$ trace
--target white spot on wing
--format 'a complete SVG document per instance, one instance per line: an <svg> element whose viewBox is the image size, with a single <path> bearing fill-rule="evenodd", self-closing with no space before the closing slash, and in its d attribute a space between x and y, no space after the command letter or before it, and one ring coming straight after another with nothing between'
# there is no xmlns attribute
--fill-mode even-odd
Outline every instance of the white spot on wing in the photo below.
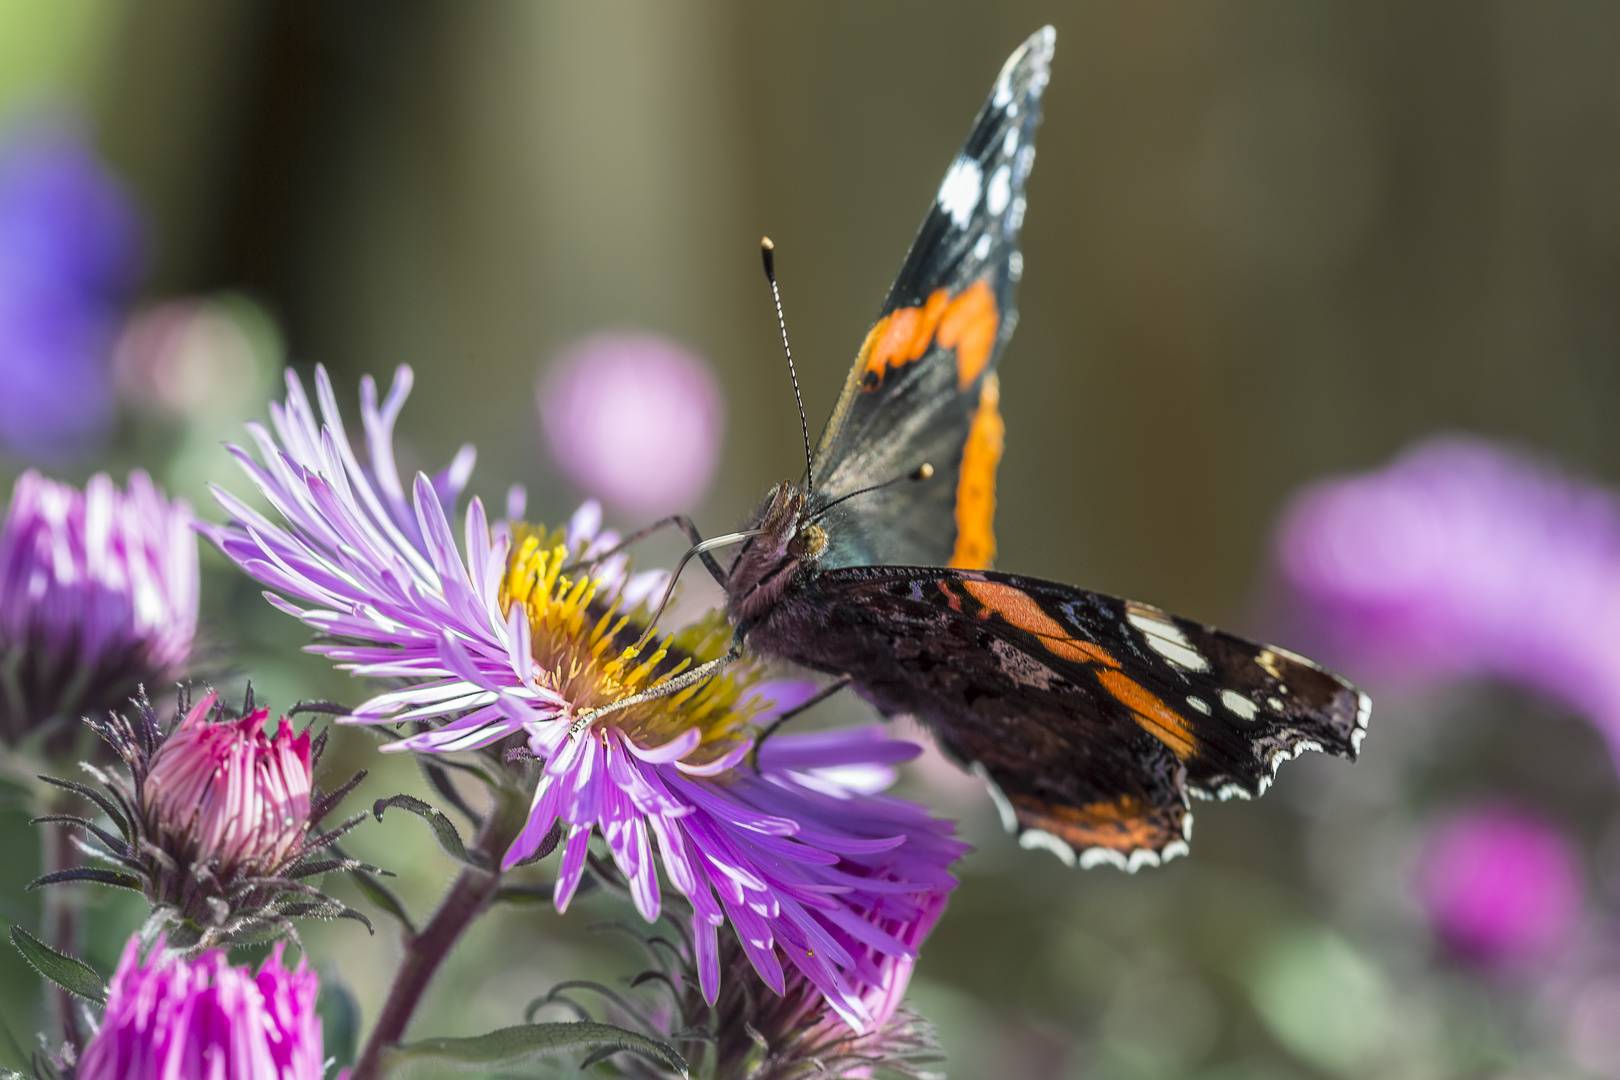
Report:
<svg viewBox="0 0 1620 1080"><path fill-rule="evenodd" d="M1350 736L1353 752L1359 756L1362 743L1366 735L1366 731L1363 727L1353 730Z"/></svg>
<svg viewBox="0 0 1620 1080"><path fill-rule="evenodd" d="M1356 727L1364 732L1367 727L1372 705L1371 699L1367 694L1358 692L1358 708L1356 718Z"/></svg>
<svg viewBox="0 0 1620 1080"><path fill-rule="evenodd" d="M1142 632L1148 645L1172 664L1184 670L1201 672L1209 670L1210 664L1196 649L1182 631L1163 613L1143 605L1128 603L1126 608L1128 621Z"/></svg>
<svg viewBox="0 0 1620 1080"><path fill-rule="evenodd" d="M971 772L985 781L988 793L997 809L1003 826L1008 833L1016 833L1018 826L1016 813L1010 802L994 781L990 779L987 771L981 763L975 762L971 767Z"/></svg>
<svg viewBox="0 0 1620 1080"><path fill-rule="evenodd" d="M1281 712L1284 708L1284 702L1278 697L1273 696L1267 698L1267 705L1272 711Z"/></svg>
<svg viewBox="0 0 1620 1080"><path fill-rule="evenodd" d="M1058 837L1039 829L1028 829L1019 836L1019 845L1028 850L1042 849L1050 851L1068 866L1075 866L1076 856L1072 848Z"/></svg>
<svg viewBox="0 0 1620 1080"><path fill-rule="evenodd" d="M1014 199L1005 221L1005 227L1008 231L1015 232L1021 228L1026 210L1026 201L1022 195Z"/></svg>
<svg viewBox="0 0 1620 1080"><path fill-rule="evenodd" d="M1185 700L1189 706L1199 712L1205 715L1212 715L1211 705L1194 695L1188 695Z"/></svg>
<svg viewBox="0 0 1620 1080"><path fill-rule="evenodd" d="M958 228L966 228L979 201L983 182L982 171L976 161L959 156L947 172L938 194L938 204L952 219Z"/></svg>
<svg viewBox="0 0 1620 1080"><path fill-rule="evenodd" d="M992 174L985 195L986 209L992 215L1000 215L1006 208L1011 196L1010 167L1003 162Z"/></svg>
<svg viewBox="0 0 1620 1080"><path fill-rule="evenodd" d="M1258 707L1251 701L1234 691L1229 689L1221 691L1221 703L1230 711L1244 720L1249 721L1254 719L1258 711Z"/></svg>
<svg viewBox="0 0 1620 1080"><path fill-rule="evenodd" d="M1017 149L1019 132L1018 128L1014 127L1009 129L1004 139L1002 150L1003 155L1009 157L1013 155Z"/></svg>
<svg viewBox="0 0 1620 1080"><path fill-rule="evenodd" d="M973 249L973 255L975 259L982 260L986 258L990 250L991 244L991 238L989 234L985 233L980 236Z"/></svg>
<svg viewBox="0 0 1620 1080"><path fill-rule="evenodd" d="M1021 252L1014 251L1009 255L1008 262L1009 276L1012 282L1018 282L1021 278L1024 266L1024 261Z"/></svg>

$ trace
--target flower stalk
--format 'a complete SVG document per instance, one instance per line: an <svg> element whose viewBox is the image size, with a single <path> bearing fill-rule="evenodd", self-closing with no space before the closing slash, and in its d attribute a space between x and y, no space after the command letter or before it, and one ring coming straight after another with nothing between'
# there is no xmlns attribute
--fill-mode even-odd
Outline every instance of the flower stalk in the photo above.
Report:
<svg viewBox="0 0 1620 1080"><path fill-rule="evenodd" d="M431 918L418 932L404 934L404 954L376 1022L351 1073L350 1080L375 1080L382 1075L384 1051L400 1042L429 983L470 925L488 909L502 879L501 858L526 819L526 808L507 791L492 791L496 805L480 828L470 853L471 861L463 867Z"/></svg>

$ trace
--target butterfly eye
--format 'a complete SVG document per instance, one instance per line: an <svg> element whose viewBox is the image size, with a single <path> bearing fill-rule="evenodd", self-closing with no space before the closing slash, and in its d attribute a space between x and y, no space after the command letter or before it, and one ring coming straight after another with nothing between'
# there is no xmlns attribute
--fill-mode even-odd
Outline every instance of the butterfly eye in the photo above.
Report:
<svg viewBox="0 0 1620 1080"><path fill-rule="evenodd" d="M827 546L827 534L824 528L818 525L810 525L796 533L788 548L789 554L797 558L802 558L819 554Z"/></svg>

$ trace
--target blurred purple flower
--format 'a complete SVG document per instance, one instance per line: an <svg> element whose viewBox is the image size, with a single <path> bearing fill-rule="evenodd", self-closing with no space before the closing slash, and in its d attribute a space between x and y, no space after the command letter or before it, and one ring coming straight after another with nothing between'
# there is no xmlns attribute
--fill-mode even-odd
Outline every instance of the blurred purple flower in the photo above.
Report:
<svg viewBox="0 0 1620 1080"><path fill-rule="evenodd" d="M687 509L705 490L716 464L724 424L722 398L717 383L704 361L666 338L651 334L605 333L586 338L561 354L539 383L537 395L543 427L556 460L570 480L587 493L625 512L650 516Z"/></svg>
<svg viewBox="0 0 1620 1080"><path fill-rule="evenodd" d="M1567 937L1579 913L1582 889L1577 856L1559 830L1534 815L1504 807L1484 807L1458 814L1433 830L1424 842L1416 880L1419 898L1433 930L1449 947L1466 958L1486 963L1508 963L1538 958Z"/></svg>
<svg viewBox="0 0 1620 1080"><path fill-rule="evenodd" d="M169 501L142 471L130 474L128 492L119 491L105 473L94 475L83 492L29 472L18 479L0 537L0 661L9 673L0 692L0 735L13 743L46 721L75 721L84 714L121 706L141 683L159 683L179 675L188 658L198 617L198 558L190 508L181 500Z"/></svg>
<svg viewBox="0 0 1620 1080"><path fill-rule="evenodd" d="M667 579L660 571L631 576L624 556L604 560L576 578L562 570L614 545L593 502L581 508L565 531L504 522L492 529L477 498L465 513L464 554L458 553L448 519L472 460L434 481L420 474L409 506L393 464L392 425L411 383L403 368L383 409L369 378L361 386L371 468L362 468L352 451L324 370L315 379L325 425L318 424L299 381L289 374L287 402L270 408L279 440L252 424L264 464L233 448L240 464L291 528L276 525L222 490L215 493L234 525L204 529L229 557L270 588L314 605L306 609L271 593L271 602L334 638L309 647L359 674L404 682L357 707L346 723L441 722L386 748L440 753L480 749L516 735L543 761L527 825L504 856L507 867L533 855L559 820L568 828L554 899L565 907L581 878L592 834L599 829L646 919L660 914L658 873L650 841L656 837L664 869L696 911L698 962L709 1000L718 990L717 929L729 917L762 979L782 990L781 950L852 1024L866 1024L884 1000L867 1001L870 985L893 985L884 968L908 964L954 881L945 870L965 848L920 807L876 793L917 749L871 730L775 739L762 752L759 772L743 767L754 741L753 725L810 694L805 683L761 685L758 670L744 663L689 689L605 714L581 738L568 737L576 715L623 699L725 652L732 631L718 615L665 638L640 643L649 598ZM521 516L521 498L514 498L507 517Z"/></svg>
<svg viewBox="0 0 1620 1080"><path fill-rule="evenodd" d="M1587 714L1603 728L1620 762L1620 502L1613 493L1572 480L1547 465L1477 440L1452 437L1421 444L1381 471L1316 484L1296 497L1278 526L1278 560L1300 640L1344 666L1412 681L1473 675L1491 675L1544 693Z"/></svg>
<svg viewBox="0 0 1620 1080"><path fill-rule="evenodd" d="M25 132L0 149L0 386L0 442L26 457L44 460L68 460L94 447L105 435L113 417L108 355L115 323L139 266L139 233L137 217L122 188L75 135L59 130Z"/></svg>
<svg viewBox="0 0 1620 1080"><path fill-rule="evenodd" d="M324 1074L322 1024L315 1010L319 980L302 959L290 972L282 963L283 943L277 943L256 974L229 965L223 951L212 951L191 962L167 953L161 936L142 961L136 939L129 940L111 984L102 1023L79 1058L75 1080L173 1080L192 1077L213 1080L321 1080Z"/></svg>

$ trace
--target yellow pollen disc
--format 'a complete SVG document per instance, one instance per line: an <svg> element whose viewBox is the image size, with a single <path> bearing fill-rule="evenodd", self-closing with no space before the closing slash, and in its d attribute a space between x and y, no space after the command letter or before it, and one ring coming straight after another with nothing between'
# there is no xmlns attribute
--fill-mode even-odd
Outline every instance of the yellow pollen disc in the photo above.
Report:
<svg viewBox="0 0 1620 1080"><path fill-rule="evenodd" d="M583 552L567 550L563 531L522 524L513 526L513 546L499 594L501 609L509 618L514 605L522 607L530 630L532 654L540 681L569 700L575 714L600 707L652 688L693 666L723 655L730 643L731 629L721 613L714 612L690 626L637 645L651 614L645 601L629 611L620 611L620 600L596 602L603 582L588 574L576 580L562 575L562 568ZM747 720L759 710L757 704L740 705L747 692L761 677L752 666L734 665L718 676L670 695L633 705L605 716L598 722L607 747L606 728L614 727L640 747L659 747L695 728L702 734L699 746L682 760L698 765L716 760L752 738Z"/></svg>

